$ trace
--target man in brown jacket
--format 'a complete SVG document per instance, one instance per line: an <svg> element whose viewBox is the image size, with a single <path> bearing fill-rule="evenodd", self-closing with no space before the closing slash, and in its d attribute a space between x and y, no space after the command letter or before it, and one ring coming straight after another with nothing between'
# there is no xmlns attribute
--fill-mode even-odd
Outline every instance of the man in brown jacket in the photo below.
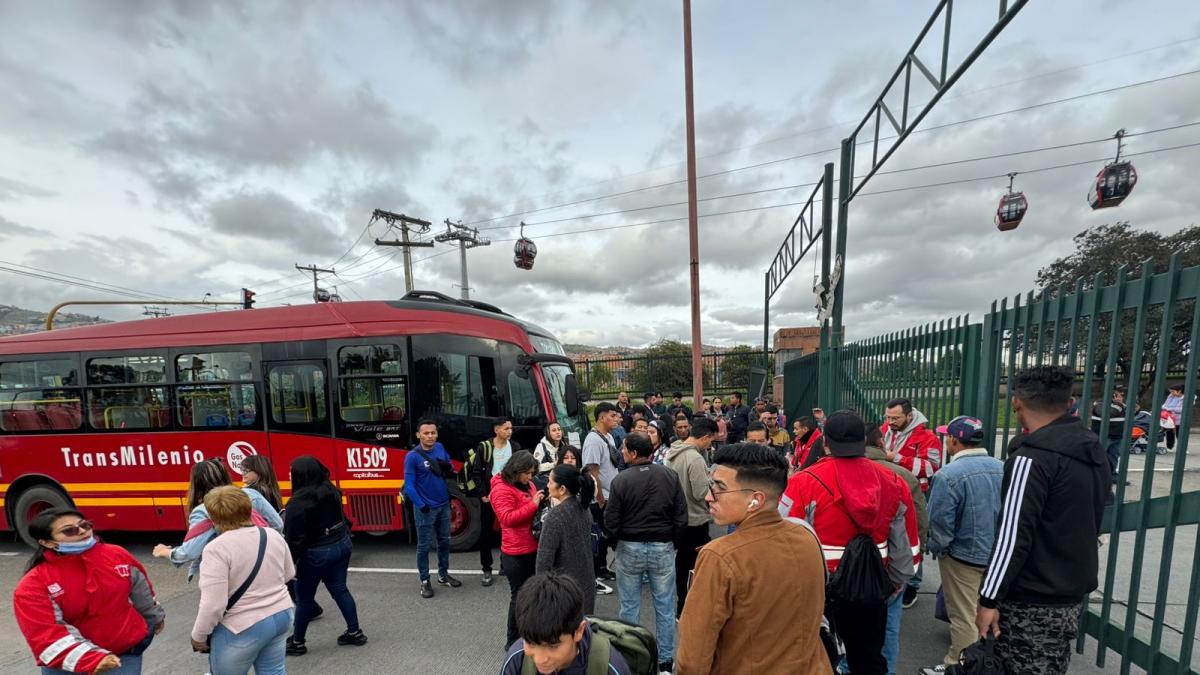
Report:
<svg viewBox="0 0 1200 675"><path fill-rule="evenodd" d="M717 525L737 525L736 531L704 546L699 553L688 597L678 625L678 642L675 665L677 675L773 675L828 675L833 671L819 636L824 606L824 562L819 542L807 528L781 519L777 503L787 484L787 465L782 455L770 447L749 443L721 447L716 453L706 501Z"/></svg>

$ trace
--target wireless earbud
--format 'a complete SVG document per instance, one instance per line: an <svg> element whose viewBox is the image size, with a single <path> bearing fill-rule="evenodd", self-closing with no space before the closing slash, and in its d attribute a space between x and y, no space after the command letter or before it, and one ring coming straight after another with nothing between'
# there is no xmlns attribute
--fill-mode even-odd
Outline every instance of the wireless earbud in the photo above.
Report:
<svg viewBox="0 0 1200 675"><path fill-rule="evenodd" d="M750 509L751 508L755 508L759 506L759 501L755 498L754 497L749 504Z"/></svg>

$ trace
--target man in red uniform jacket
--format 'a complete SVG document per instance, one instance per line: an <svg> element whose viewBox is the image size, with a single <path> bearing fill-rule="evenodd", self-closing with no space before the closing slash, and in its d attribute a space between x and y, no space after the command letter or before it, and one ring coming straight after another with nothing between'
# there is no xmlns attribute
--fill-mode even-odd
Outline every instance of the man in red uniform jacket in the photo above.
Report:
<svg viewBox="0 0 1200 675"><path fill-rule="evenodd" d="M928 420L920 411L914 409L910 400L905 398L898 398L887 402L885 410L885 422L880 429L884 434L884 445L888 458L911 472L918 479L923 493L929 489L929 480L942 464L942 441L926 424Z"/></svg>
<svg viewBox="0 0 1200 675"><path fill-rule="evenodd" d="M911 492L899 476L866 458L866 427L861 417L853 411L841 410L830 415L825 425L824 443L830 455L790 477L779 507L783 516L802 518L813 526L821 543L830 573L835 572L851 540L861 533L870 536L883 559L884 566L898 593L907 583L920 559L918 529ZM834 605L832 619L847 651L846 658L850 671L858 675L884 674L887 664L883 655L889 598L875 603Z"/></svg>

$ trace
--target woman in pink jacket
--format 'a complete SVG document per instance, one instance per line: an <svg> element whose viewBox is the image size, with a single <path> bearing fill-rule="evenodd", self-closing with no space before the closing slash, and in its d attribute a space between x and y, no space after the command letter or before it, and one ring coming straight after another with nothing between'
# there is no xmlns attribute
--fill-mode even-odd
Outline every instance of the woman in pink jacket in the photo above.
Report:
<svg viewBox="0 0 1200 675"><path fill-rule="evenodd" d="M516 596L524 582L536 573L537 541L532 535L531 524L540 502L545 498L545 494L534 487L532 481L538 467L537 461L529 451L521 450L514 453L500 472L492 478L490 500L501 529L501 570L508 580L511 595L508 613L506 647L511 646L519 636L516 627L514 601Z"/></svg>

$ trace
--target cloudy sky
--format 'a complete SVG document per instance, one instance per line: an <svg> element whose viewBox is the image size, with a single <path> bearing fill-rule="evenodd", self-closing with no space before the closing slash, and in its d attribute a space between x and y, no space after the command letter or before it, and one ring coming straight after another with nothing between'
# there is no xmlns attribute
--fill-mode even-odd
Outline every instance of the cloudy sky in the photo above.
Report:
<svg viewBox="0 0 1200 675"><path fill-rule="evenodd" d="M34 3L0 0L0 260L170 299L236 298L242 286L258 291L259 307L311 301L311 284L292 265L315 263L338 271L321 282L349 300L399 297L404 290L398 250L373 248L374 237L390 237L382 223L366 227L375 207L441 222L447 218L476 224L493 244L468 253L472 295L553 329L564 341L636 345L689 335L681 10L675 1L224 2L133 0ZM977 318L995 297L1031 289L1037 268L1072 250L1071 237L1089 226L1126 218L1137 227L1171 232L1195 222L1200 152L1200 136L1200 123L1200 73L1200 40L1200 4L1188 1L1040 0L1027 7L921 125L922 129L984 116L982 120L914 133L853 203L850 211L846 323L852 339L970 311ZM700 222L702 309L706 344L760 341L763 273L795 217L810 188L839 142L858 123L932 10L934 1L812 3L697 1L693 12L699 174ZM1121 127L1139 135L1127 141L1141 178L1135 194L1117 210L1089 212L1084 192L1116 143L1099 142ZM59 301L113 295L0 271L0 301L42 310ZM773 327L814 324L811 262L805 259L771 304ZM457 295L458 253L442 244L414 251L416 286ZM1011 172L1032 202L1020 230L1002 235L991 221L1005 178L916 187ZM995 1L955 4L952 63L974 46L995 16ZM513 226L523 219L541 254L529 273L512 265ZM115 319L139 316L140 307L100 312ZM1008 153L1004 158L894 171ZM930 90L916 86L912 104L925 102ZM935 64L936 42L920 55ZM860 149L859 174L870 155Z"/></svg>

